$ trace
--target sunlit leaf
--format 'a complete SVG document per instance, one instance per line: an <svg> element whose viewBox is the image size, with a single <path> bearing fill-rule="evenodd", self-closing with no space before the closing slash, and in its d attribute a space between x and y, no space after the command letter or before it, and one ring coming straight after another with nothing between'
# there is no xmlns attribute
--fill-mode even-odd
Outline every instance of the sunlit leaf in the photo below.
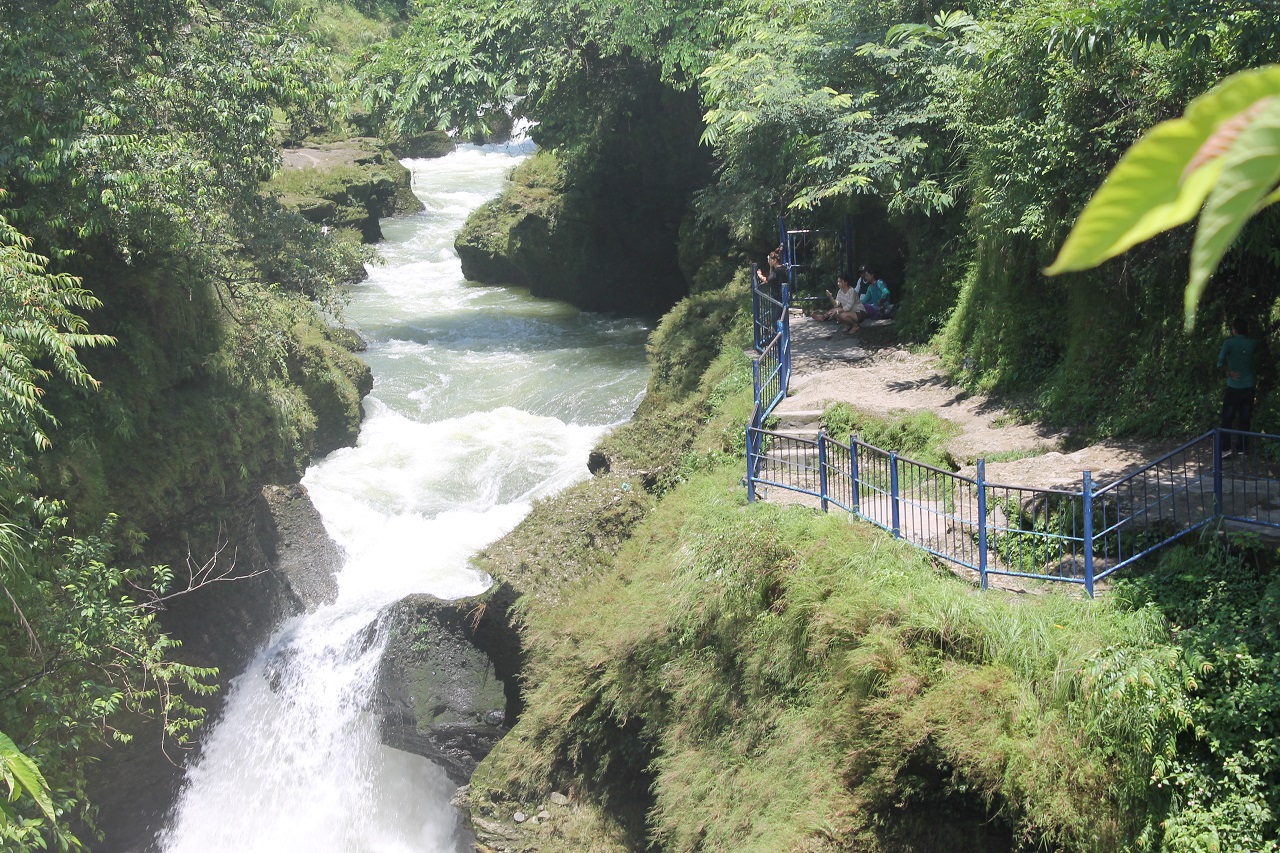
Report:
<svg viewBox="0 0 1280 853"><path fill-rule="evenodd" d="M1186 326L1192 328L1195 308L1212 273L1247 221L1273 192L1280 181L1280 97L1271 100L1241 132L1227 154L1223 156L1221 173L1205 204L1192 250L1190 279L1185 294Z"/></svg>
<svg viewBox="0 0 1280 853"><path fill-rule="evenodd" d="M1234 75L1189 105L1183 117L1158 124L1129 149L1081 214L1053 264L1045 272L1049 275L1091 268L1157 234L1190 220L1201 207L1222 170L1222 156L1206 159L1197 167L1187 171L1218 128L1266 97L1280 94L1280 66L1271 66Z"/></svg>
<svg viewBox="0 0 1280 853"><path fill-rule="evenodd" d="M48 785L35 762L25 755L8 736L0 731L0 765L14 795L23 790L32 798L49 821L55 821L53 805Z"/></svg>

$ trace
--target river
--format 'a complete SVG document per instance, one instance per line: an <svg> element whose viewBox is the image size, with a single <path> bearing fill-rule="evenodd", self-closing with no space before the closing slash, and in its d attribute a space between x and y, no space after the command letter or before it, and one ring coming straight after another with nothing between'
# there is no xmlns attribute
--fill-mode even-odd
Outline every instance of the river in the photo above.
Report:
<svg viewBox="0 0 1280 853"><path fill-rule="evenodd" d="M469 566L469 556L519 523L534 501L585 477L588 451L607 428L630 417L646 381L642 322L581 312L561 303L533 299L520 290L466 284L451 244L469 212L500 191L507 171L529 152L525 143L506 146L464 146L444 159L407 161L425 212L383 222L382 265L371 266L369 280L353 288L346 320L365 337L375 380L357 446L336 451L312 466L302 480L344 556L337 602L286 622L230 688L223 712L209 732L159 843L167 853L455 851L459 844L456 815L447 802L454 789L441 770L425 759L382 746L371 705L383 643L379 616L389 604L412 592L451 598L483 592L490 580Z"/></svg>

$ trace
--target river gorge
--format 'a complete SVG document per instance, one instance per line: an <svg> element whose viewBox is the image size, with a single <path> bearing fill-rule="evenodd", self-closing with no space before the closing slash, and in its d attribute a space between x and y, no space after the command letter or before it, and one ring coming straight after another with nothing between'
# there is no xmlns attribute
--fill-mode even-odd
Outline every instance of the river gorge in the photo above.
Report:
<svg viewBox="0 0 1280 853"><path fill-rule="evenodd" d="M481 593L491 581L468 564L471 555L518 524L533 502L587 476L587 453L607 428L629 418L644 393L646 325L637 320L587 313L513 289L474 286L464 281L452 241L469 213L500 190L510 168L529 153L529 144L465 146L438 160L407 160L424 212L383 222L382 264L370 266L368 281L353 287L345 320L365 338L376 385L364 402L365 418L356 447L340 449L312 465L302 481L344 557L336 600L284 623L229 690L222 712L206 732L200 756L187 771L181 795L158 841L164 851L452 851L461 843L450 795L455 787L442 770L423 758L383 746L373 703L377 670L386 639L383 613L404 596L423 592L449 599Z"/></svg>

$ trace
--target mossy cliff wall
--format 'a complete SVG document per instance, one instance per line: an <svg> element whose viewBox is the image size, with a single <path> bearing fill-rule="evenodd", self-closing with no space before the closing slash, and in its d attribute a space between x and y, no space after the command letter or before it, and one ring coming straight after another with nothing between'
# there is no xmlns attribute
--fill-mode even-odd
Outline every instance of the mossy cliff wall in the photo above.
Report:
<svg viewBox="0 0 1280 853"><path fill-rule="evenodd" d="M679 263L680 230L694 190L704 185L712 173L709 152L698 144L701 127L700 111L695 92L676 92L660 84L652 73L637 70L624 95L602 102L598 121L572 145L554 147L555 129L534 130L535 142L551 141L554 149L540 152L517 169L507 192L475 213L454 243L468 280L528 286L534 295L564 300L587 310L605 310L657 315L689 291L689 282Z"/></svg>
<svg viewBox="0 0 1280 853"><path fill-rule="evenodd" d="M298 479L310 459L355 441L361 418L361 398L372 388L371 370L353 354L364 345L354 333L328 325L307 294L236 279L258 269L240 257L213 271L176 255L124 262L101 260L85 279L103 304L88 317L93 331L113 336L115 345L82 352L83 363L102 385L94 392L51 390L49 405L60 421L53 447L38 460L42 489L65 502L76 534L94 535L109 515L119 516L123 533L116 559L174 568L174 593L157 614L162 629L183 644L174 656L186 663L217 668L223 689L284 618L333 597L338 555ZM90 788L106 838L95 850L130 850L151 837L178 786L181 770L159 748L164 739L160 721L135 719L125 723L136 739L105 751L89 776ZM278 216L263 229L292 247L343 237L320 235L277 207L264 206ZM306 258L273 252L268 268L305 265ZM199 696L195 703L215 712L221 697Z"/></svg>
<svg viewBox="0 0 1280 853"><path fill-rule="evenodd" d="M85 354L85 362L103 385L97 394L56 399L52 404L64 425L53 450L42 461L44 486L68 501L75 518L90 530L110 511L149 536L158 536L255 495L264 482L296 482L309 458L354 441L361 419L359 401L372 385L370 370L351 353L359 341L328 327L306 303L270 302L259 316L226 314L212 287L175 288L163 274L140 274L116 278L103 308L93 318L96 329L116 337L117 345ZM246 323L278 327L278 360L269 378L253 360L262 357L245 341Z"/></svg>

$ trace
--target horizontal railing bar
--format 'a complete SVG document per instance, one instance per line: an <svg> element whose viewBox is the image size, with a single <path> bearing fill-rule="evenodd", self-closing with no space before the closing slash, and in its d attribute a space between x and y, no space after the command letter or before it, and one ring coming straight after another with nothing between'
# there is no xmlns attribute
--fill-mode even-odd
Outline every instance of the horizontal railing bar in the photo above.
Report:
<svg viewBox="0 0 1280 853"><path fill-rule="evenodd" d="M1265 521L1258 519L1254 519L1236 515L1222 515L1223 520L1229 520L1257 526L1262 526L1274 528L1280 528L1280 523L1271 521Z"/></svg>
<svg viewBox="0 0 1280 853"><path fill-rule="evenodd" d="M1274 434L1255 432L1251 432L1224 428L1220 428L1219 431L1224 434L1231 435L1236 435L1275 440L1280 442L1280 434ZM1211 431L1205 435L1213 435ZM1201 436L1203 439L1205 436Z"/></svg>
<svg viewBox="0 0 1280 853"><path fill-rule="evenodd" d="M766 479L757 475L753 480L759 485L777 487L789 491L817 498L821 497L820 493L799 488L783 483Z"/></svg>
<svg viewBox="0 0 1280 853"><path fill-rule="evenodd" d="M1162 456L1146 464L1141 468L1122 478L1094 491L1095 496L1108 492L1152 469L1156 468L1178 455L1185 452L1194 446L1208 439L1212 439L1213 431L1209 431L1166 453Z"/></svg>
<svg viewBox="0 0 1280 853"><path fill-rule="evenodd" d="M1095 574L1095 581L1104 579L1119 569L1127 566L1163 547L1191 533L1195 532L1212 523L1213 519L1204 519L1192 526L1184 529L1168 537L1156 544L1148 547L1138 554L1133 555L1102 571Z"/></svg>
<svg viewBox="0 0 1280 853"><path fill-rule="evenodd" d="M898 456L899 465L905 465L933 472L961 482L977 485L977 480L963 475L904 457ZM864 448L876 454L880 454L883 459L888 460L892 452L884 450L859 439L855 439L853 445ZM852 447L833 440L837 444L846 450L852 452Z"/></svg>
<svg viewBox="0 0 1280 853"><path fill-rule="evenodd" d="M1051 575L1029 573L1004 570L999 569L988 566L985 572L989 575L998 575L1008 577L1019 577L1029 579L1042 580L1056 582L1074 583L1083 585L1086 581L1084 578L1074 578Z"/></svg>
<svg viewBox="0 0 1280 853"><path fill-rule="evenodd" d="M757 293L763 301L781 309L786 307L783 302L775 298L765 291L759 290L757 289Z"/></svg>
<svg viewBox="0 0 1280 853"><path fill-rule="evenodd" d="M817 441L810 439L788 435L760 428L753 428L754 432L785 442L793 442L817 448Z"/></svg>
<svg viewBox="0 0 1280 853"><path fill-rule="evenodd" d="M1083 491L1073 491L1043 487L1011 485L988 481L983 484L989 490L1004 490L1022 492L1027 492L1035 494L1053 495L1072 498L1084 498Z"/></svg>

